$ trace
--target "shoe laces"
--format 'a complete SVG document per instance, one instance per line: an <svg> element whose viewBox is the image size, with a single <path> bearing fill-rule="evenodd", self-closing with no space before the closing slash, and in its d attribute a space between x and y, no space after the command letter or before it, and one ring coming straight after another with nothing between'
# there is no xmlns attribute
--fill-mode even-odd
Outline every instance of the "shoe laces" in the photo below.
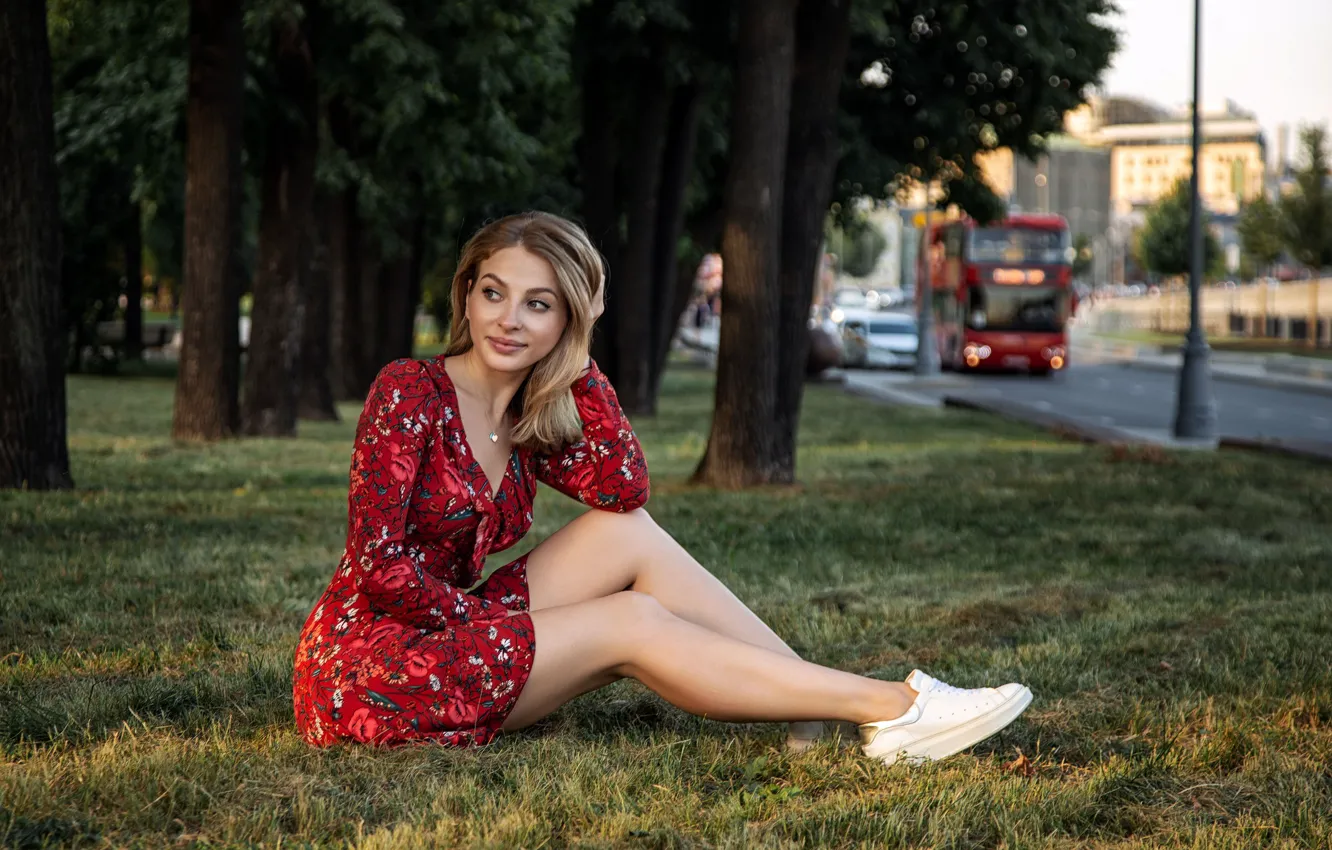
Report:
<svg viewBox="0 0 1332 850"><path fill-rule="evenodd" d="M947 695L966 695L972 692L973 689L963 688L951 685L936 679L933 683L929 690L933 693L939 693Z"/></svg>

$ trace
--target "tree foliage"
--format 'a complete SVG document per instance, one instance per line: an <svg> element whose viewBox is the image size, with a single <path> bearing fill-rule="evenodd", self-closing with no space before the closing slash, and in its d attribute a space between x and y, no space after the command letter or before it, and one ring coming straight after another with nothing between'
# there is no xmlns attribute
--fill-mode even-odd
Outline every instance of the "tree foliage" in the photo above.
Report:
<svg viewBox="0 0 1332 850"><path fill-rule="evenodd" d="M1032 158L1044 150L1046 136L1061 129L1064 114L1081 103L1088 87L1100 81L1119 40L1106 18L1115 8L1110 0L1031 0L1021 3L940 4L931 0L879 0L855 5L853 37L843 93L842 154L834 200L844 202L860 194L891 198L905 182L941 179L947 192L943 203L955 203L978 220L990 220L1002 214L1000 202L981 177L976 155L1002 147Z"/></svg>
<svg viewBox="0 0 1332 850"><path fill-rule="evenodd" d="M1329 169L1327 145L1327 127L1320 125L1304 127L1300 135L1305 163L1296 176L1296 190L1281 199L1281 209L1285 224L1285 241L1297 261L1309 268L1318 269L1332 264L1332 193L1328 192Z"/></svg>
<svg viewBox="0 0 1332 850"><path fill-rule="evenodd" d="M1250 259L1261 267L1269 266L1277 261L1283 253L1285 242L1284 222L1280 208L1262 195L1246 204L1241 213L1237 227L1245 253Z"/></svg>
<svg viewBox="0 0 1332 850"><path fill-rule="evenodd" d="M1177 182L1171 192L1160 199L1150 210L1138 238L1138 250L1140 259L1147 268L1162 275L1184 275L1190 272L1190 228L1191 206L1190 181L1187 177ZM1219 244L1208 226L1208 219L1204 211L1203 227L1204 249L1204 270L1212 271L1221 258Z"/></svg>
<svg viewBox="0 0 1332 850"><path fill-rule="evenodd" d="M84 344L91 342L96 324L114 316L127 269L138 264L125 253L140 241L133 237L146 217L143 244L154 259L153 269L173 278L179 277L182 221L182 156L186 23L183 5L160 6L140 0L52 0L48 12L55 94L54 109L64 242L63 275L67 324L74 342L71 363L78 369Z"/></svg>
<svg viewBox="0 0 1332 850"><path fill-rule="evenodd" d="M1073 238L1074 259L1072 269L1072 274L1075 279L1084 279L1092 270L1095 258L1091 236L1085 233L1079 233Z"/></svg>
<svg viewBox="0 0 1332 850"><path fill-rule="evenodd" d="M856 215L843 224L830 219L826 229L827 249L838 258L840 271L854 277L865 277L873 271L881 255L888 245L888 238L864 215Z"/></svg>

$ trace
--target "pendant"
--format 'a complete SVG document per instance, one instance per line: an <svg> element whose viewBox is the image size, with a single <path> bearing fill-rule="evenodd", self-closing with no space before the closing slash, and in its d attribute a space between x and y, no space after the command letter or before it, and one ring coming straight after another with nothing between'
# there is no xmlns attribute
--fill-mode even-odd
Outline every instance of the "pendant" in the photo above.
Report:
<svg viewBox="0 0 1332 850"><path fill-rule="evenodd" d="M491 431L488 436L492 443L497 442L498 436L495 431Z"/></svg>

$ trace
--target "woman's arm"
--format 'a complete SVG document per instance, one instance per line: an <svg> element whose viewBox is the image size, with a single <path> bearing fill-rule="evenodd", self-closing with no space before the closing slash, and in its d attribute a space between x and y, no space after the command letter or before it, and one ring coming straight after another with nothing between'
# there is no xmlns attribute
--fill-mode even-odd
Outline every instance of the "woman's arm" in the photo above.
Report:
<svg viewBox="0 0 1332 850"><path fill-rule="evenodd" d="M588 369L574 382L572 392L583 427L583 438L550 455L537 454L535 468L538 480L589 506L605 510L624 512L642 507L648 500L650 488L647 467L640 444L607 379L590 358Z"/></svg>
<svg viewBox="0 0 1332 850"><path fill-rule="evenodd" d="M353 585L372 608L421 628L438 629L448 625L505 616L506 608L463 592L426 571L421 563L425 558L405 544L406 520L413 491L420 486L418 472L425 458L429 435L439 416L439 391L418 360L398 360L384 367L374 381L359 421L350 475L348 556Z"/></svg>

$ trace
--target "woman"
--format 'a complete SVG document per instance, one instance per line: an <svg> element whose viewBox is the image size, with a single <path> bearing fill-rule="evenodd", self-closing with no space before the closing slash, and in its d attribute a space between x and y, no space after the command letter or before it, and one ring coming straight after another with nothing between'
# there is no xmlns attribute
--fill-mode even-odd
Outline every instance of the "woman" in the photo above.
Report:
<svg viewBox="0 0 1332 850"><path fill-rule="evenodd" d="M427 740L456 745L489 743L499 732L525 728L580 694L631 676L687 712L730 721L788 721L791 747L806 747L830 719L856 722L866 754L885 760L943 758L993 734L1019 716L1032 697L1022 685L972 690L953 688L916 671L903 683L866 678L806 663L643 511L650 490L643 452L608 383L588 354L592 325L604 309L602 260L580 228L552 214L530 213L493 222L468 241L453 282L451 344L445 355L429 361L395 361L378 374L360 419L352 461L347 548L332 581L306 622L296 656L295 709L302 734L314 746L346 739L381 745ZM529 529L537 480L594 508L471 590L488 554L511 547Z"/></svg>

